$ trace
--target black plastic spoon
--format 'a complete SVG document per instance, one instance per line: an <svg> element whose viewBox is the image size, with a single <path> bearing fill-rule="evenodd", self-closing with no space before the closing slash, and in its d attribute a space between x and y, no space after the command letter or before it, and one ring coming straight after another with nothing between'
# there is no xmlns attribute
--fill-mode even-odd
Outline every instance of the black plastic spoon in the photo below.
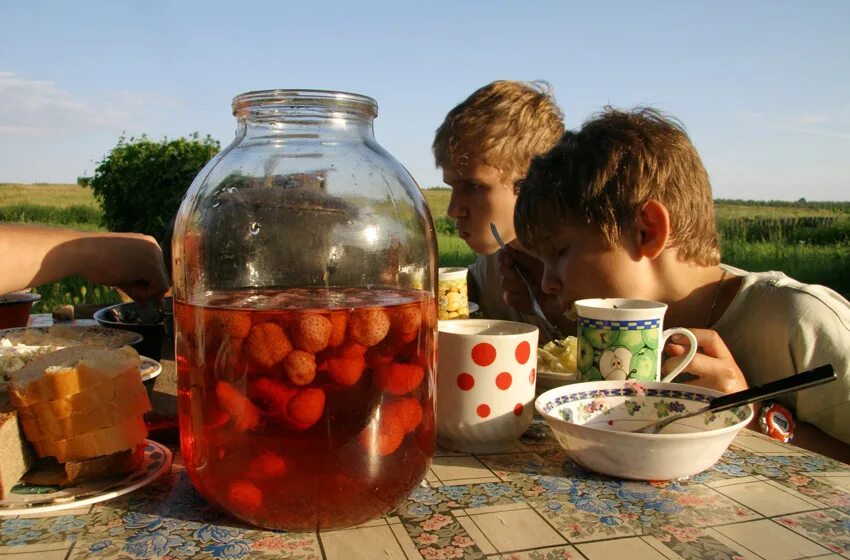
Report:
<svg viewBox="0 0 850 560"><path fill-rule="evenodd" d="M748 389L714 398L708 405L697 410L674 415L631 431L633 433L639 433L656 434L672 422L710 412L718 412L767 399L833 381L837 378L831 365L825 365L804 372Z"/></svg>

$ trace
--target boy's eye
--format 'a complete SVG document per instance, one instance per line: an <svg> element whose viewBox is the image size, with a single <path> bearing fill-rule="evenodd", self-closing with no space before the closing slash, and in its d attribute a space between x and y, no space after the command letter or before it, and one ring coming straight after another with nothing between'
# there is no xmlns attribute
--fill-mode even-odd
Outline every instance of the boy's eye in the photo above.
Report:
<svg viewBox="0 0 850 560"><path fill-rule="evenodd" d="M569 245L548 245L541 247L541 255L550 258L561 258L565 257L568 253L570 248Z"/></svg>

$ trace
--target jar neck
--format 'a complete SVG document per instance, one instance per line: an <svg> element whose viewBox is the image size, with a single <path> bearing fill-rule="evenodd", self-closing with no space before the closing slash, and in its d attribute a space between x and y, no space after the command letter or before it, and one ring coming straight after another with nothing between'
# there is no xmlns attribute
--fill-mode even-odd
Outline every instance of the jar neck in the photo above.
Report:
<svg viewBox="0 0 850 560"><path fill-rule="evenodd" d="M329 137L363 139L374 138L373 121L377 114L377 104L372 98L350 93L316 90L268 90L245 93L234 98L232 108L238 122L237 136L255 137L324 138Z"/></svg>

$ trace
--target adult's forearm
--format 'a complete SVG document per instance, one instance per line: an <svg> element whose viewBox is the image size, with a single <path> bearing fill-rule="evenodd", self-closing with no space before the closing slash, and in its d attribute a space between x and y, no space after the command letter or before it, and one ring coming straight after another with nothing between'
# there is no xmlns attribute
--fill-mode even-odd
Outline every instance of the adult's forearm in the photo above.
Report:
<svg viewBox="0 0 850 560"><path fill-rule="evenodd" d="M78 273L85 265L85 256L76 251L67 251L60 254L53 250L69 241L82 238L89 234L69 229L17 224L0 225L0 254L4 255L4 265L0 274L0 294L23 289L55 281L67 276Z"/></svg>

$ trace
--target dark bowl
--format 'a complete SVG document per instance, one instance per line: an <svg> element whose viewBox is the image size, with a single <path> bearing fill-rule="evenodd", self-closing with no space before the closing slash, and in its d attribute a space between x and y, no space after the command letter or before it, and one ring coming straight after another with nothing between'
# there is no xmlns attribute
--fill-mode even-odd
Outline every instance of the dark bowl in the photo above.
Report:
<svg viewBox="0 0 850 560"><path fill-rule="evenodd" d="M143 335L143 340L133 346L140 355L159 361L162 355L162 347L166 337L171 338L173 331L173 316L171 312L171 298L166 298L164 312L156 323L141 323L138 316L139 305L135 302L113 305L94 312L93 318L100 325L106 327L127 330Z"/></svg>
<svg viewBox="0 0 850 560"><path fill-rule="evenodd" d="M162 366L158 361L154 361L147 356L142 359L141 366L141 374L142 380L147 392L148 398L152 401L153 397L153 393L157 377L162 373Z"/></svg>
<svg viewBox="0 0 850 560"><path fill-rule="evenodd" d="M28 323L29 314L34 303L42 298L38 293L22 292L12 292L7 294L0 296L0 329L20 327L25 327Z"/></svg>

